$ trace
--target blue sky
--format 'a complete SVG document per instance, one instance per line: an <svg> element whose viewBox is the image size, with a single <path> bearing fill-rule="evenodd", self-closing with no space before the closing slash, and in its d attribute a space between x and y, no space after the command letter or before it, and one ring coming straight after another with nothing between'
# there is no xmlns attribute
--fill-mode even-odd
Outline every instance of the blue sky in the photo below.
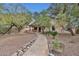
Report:
<svg viewBox="0 0 79 59"><path fill-rule="evenodd" d="M46 3L26 3L23 5L33 13L34 12L39 12L43 10L48 8L50 4Z"/></svg>

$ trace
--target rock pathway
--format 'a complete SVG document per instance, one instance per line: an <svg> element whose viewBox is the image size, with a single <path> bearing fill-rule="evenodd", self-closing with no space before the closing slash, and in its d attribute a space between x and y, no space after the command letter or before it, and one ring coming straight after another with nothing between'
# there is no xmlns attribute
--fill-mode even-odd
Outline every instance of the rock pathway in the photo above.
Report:
<svg viewBox="0 0 79 59"><path fill-rule="evenodd" d="M47 56L48 54L48 50L47 39L44 35L37 33L38 38L37 39L35 43L33 44L31 48L29 48L29 50L25 52L23 56Z"/></svg>

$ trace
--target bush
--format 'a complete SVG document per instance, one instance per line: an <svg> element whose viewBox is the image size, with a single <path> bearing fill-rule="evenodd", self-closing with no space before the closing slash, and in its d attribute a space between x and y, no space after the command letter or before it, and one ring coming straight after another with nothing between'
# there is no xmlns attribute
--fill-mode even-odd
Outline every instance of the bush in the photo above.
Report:
<svg viewBox="0 0 79 59"><path fill-rule="evenodd" d="M50 33L52 36L56 36L58 34L55 30L54 32L50 32Z"/></svg>
<svg viewBox="0 0 79 59"><path fill-rule="evenodd" d="M46 32L46 34L54 36L53 37L54 40L55 38L55 36L59 33L56 31L50 31Z"/></svg>
<svg viewBox="0 0 79 59"><path fill-rule="evenodd" d="M60 43L56 38L52 43L53 44L53 48L57 49L60 48L61 44Z"/></svg>
<svg viewBox="0 0 79 59"><path fill-rule="evenodd" d="M56 39L52 42L52 47L54 51L61 53L64 51L64 47L65 45Z"/></svg>

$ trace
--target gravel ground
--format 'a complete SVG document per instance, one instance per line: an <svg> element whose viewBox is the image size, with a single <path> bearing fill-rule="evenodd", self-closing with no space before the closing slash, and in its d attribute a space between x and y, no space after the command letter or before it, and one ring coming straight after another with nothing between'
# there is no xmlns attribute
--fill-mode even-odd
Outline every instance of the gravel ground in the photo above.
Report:
<svg viewBox="0 0 79 59"><path fill-rule="evenodd" d="M27 43L33 39L37 38L36 37L36 34L35 33L31 34L27 33L25 34L21 34L9 35L5 35L1 37L0 38L0 56L9 56L13 54L13 53L17 51L17 49L20 49L23 45Z"/></svg>

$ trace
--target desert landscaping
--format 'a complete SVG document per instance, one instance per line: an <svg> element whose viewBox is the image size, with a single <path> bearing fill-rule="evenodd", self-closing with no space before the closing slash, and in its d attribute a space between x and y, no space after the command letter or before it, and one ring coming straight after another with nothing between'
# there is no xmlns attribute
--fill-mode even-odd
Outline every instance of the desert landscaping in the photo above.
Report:
<svg viewBox="0 0 79 59"><path fill-rule="evenodd" d="M3 4L4 3L0 4L0 56L79 56L79 4L77 3L71 3L73 4L69 3L40 3L36 4L28 3L29 4L25 3L19 3L21 4L15 3L10 3L12 4L7 3ZM41 6L43 7L40 7Z"/></svg>

